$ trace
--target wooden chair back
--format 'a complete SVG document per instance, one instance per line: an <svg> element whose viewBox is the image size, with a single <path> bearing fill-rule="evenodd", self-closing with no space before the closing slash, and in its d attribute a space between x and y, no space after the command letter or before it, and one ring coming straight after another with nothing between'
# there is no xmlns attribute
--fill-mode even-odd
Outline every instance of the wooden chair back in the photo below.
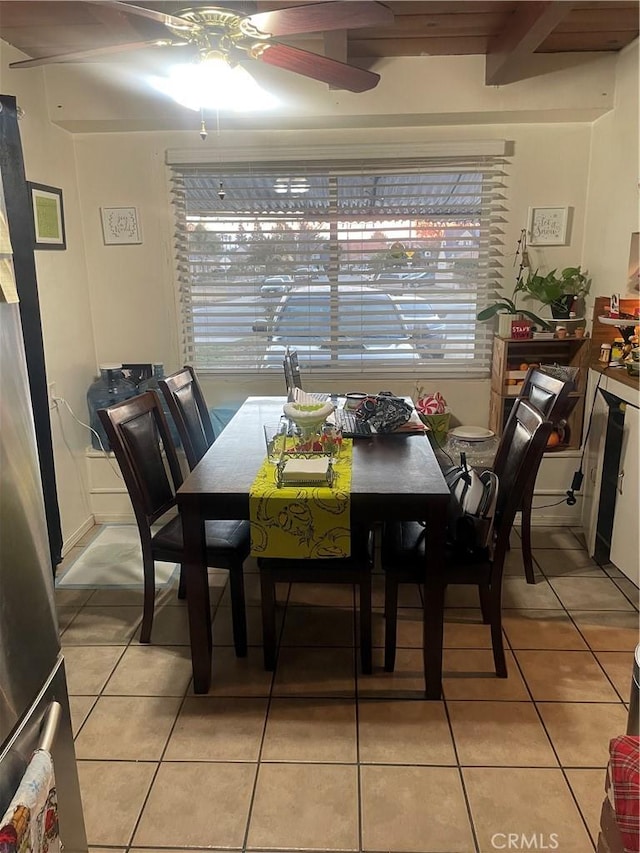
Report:
<svg viewBox="0 0 640 853"><path fill-rule="evenodd" d="M206 402L194 370L189 364L158 382L159 386L175 422L185 453L190 470L194 468L214 441L214 433Z"/></svg>

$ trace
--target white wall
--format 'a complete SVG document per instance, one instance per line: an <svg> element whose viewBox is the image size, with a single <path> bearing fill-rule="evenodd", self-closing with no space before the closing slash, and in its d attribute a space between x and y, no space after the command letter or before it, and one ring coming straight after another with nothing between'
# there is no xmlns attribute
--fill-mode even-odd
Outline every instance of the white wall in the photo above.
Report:
<svg viewBox="0 0 640 853"><path fill-rule="evenodd" d="M6 70L6 63L23 56L0 41L1 84L4 93L14 95L25 114L19 123L27 180L62 188L67 244L66 252L40 250L35 253L47 375L48 382L55 382L56 394L66 399L80 419L86 420L85 392L95 370L96 359L79 196L73 135L49 122L43 73L24 75ZM76 423L64 406L51 411L53 445L63 537L66 549L92 522L87 487L85 449L90 442L88 432Z"/></svg>
<svg viewBox="0 0 640 853"><path fill-rule="evenodd" d="M616 293L624 294L627 286L630 239L631 233L640 230L638 198L638 159L640 155L638 107L639 103L639 84L638 79L639 49L637 40L618 56L614 109L595 122L592 129L592 143L588 174L587 211L584 234L583 263L593 277L591 305L594 297Z"/></svg>
<svg viewBox="0 0 640 853"><path fill-rule="evenodd" d="M482 57L404 58L381 62L382 82L378 88L361 96L332 92L317 84L289 77L289 96L281 116L273 119L222 119L222 131L199 141L196 116L128 88L124 92L92 65L80 70L65 66L10 72L5 63L20 55L1 44L2 88L17 95L27 114L21 125L28 179L64 187L68 251L37 253L48 374L79 415L86 416L84 394L100 361L163 361L168 371L181 364L173 266L172 223L164 158L166 149L191 147L228 161L240 147L259 146L266 158L275 151L307 145L322 146L330 157L332 145L351 144L357 154L369 143L421 143L441 140L508 139L514 146L506 168L503 237L505 291L510 292L514 281L513 252L529 206L567 206L574 209L570 245L536 250L533 261L544 269L582 263L593 274L595 292L608 292L611 277L627 267L629 235L635 212L638 106L637 102L637 43L619 56L553 59L559 69L510 86L486 88L482 83L484 68ZM87 521L84 475L78 461L89 439L63 412L53 428L65 541ZM416 380L442 391L459 422L487 424L489 381L452 380L427 383L418 375L393 385L399 393L413 393ZM99 217L100 206L136 206L139 212L144 243L132 246L104 246ZM279 376L271 386L251 380L204 380L210 404L236 403L251 393L281 392Z"/></svg>

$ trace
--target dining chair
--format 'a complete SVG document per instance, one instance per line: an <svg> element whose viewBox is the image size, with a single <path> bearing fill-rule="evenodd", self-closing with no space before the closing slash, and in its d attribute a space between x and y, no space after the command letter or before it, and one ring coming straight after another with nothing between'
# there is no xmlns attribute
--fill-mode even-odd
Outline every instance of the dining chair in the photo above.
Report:
<svg viewBox="0 0 640 853"><path fill-rule="evenodd" d="M508 677L502 638L501 598L504 563L510 533L516 513L521 505L533 471L537 469L552 428L552 423L544 419L537 409L524 399L517 399L501 442L505 450L494 469L499 479L492 547L468 553L456 547L455 540L447 543L443 585L468 584L478 585L483 622L490 624L495 669L498 677ZM393 671L395 665L398 593L399 583L423 583L429 568L429 532L421 522L385 523L382 537L381 560L385 578L385 671Z"/></svg>
<svg viewBox="0 0 640 853"><path fill-rule="evenodd" d="M185 452L189 469L192 470L213 443L215 436L206 402L194 369L186 364L183 368L160 380L158 384L172 415Z"/></svg>
<svg viewBox="0 0 640 853"><path fill-rule="evenodd" d="M287 347L283 358L283 369L288 397L291 399L292 395L292 389L297 388L302 390L302 384L297 351Z"/></svg>
<svg viewBox="0 0 640 853"><path fill-rule="evenodd" d="M351 556L347 558L313 559L257 558L260 575L263 630L264 664L266 670L275 670L277 645L276 626L276 583L321 583L350 584L359 586L359 611L361 658L363 674L372 673L371 585L371 577L373 561L373 544L371 531L363 529L353 529L351 541Z"/></svg>
<svg viewBox="0 0 640 853"><path fill-rule="evenodd" d="M154 390L97 411L119 465L131 500L141 540L144 581L143 615L140 642L149 644L153 622L155 591L155 560L182 564L184 548L180 515L174 515L157 529L156 524L177 507L175 492L183 482L179 463L159 397ZM250 551L249 521L214 520L205 522L207 566L229 570L234 644L237 657L247 656L246 620L244 596L243 564ZM182 567L178 597L185 598L185 583Z"/></svg>
<svg viewBox="0 0 640 853"><path fill-rule="evenodd" d="M549 375L538 368L532 367L527 373L520 393L516 399L527 399L541 414L546 420L550 420L554 426L570 414L577 399L569 396L575 387L573 381L565 381ZM531 541L531 526L532 502L539 465L531 473L530 481L525 488L519 509L521 513L521 547L526 580L531 585L536 583L533 565ZM504 455L510 451L507 442L500 441L494 462L494 468L504 466ZM505 433L509 430L509 421L506 422Z"/></svg>

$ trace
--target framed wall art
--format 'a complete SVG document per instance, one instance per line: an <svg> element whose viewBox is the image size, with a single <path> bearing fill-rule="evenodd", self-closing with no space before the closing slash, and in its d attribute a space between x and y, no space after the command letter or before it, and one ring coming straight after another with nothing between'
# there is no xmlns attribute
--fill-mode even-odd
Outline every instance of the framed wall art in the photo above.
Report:
<svg viewBox="0 0 640 853"><path fill-rule="evenodd" d="M115 245L138 244L142 243L137 211L136 207L102 207L100 211L104 241L105 245Z"/></svg>
<svg viewBox="0 0 640 853"><path fill-rule="evenodd" d="M569 214L569 207L529 207L528 234L528 244L534 246L541 245L566 245Z"/></svg>
<svg viewBox="0 0 640 853"><path fill-rule="evenodd" d="M36 183L28 182L32 205L34 245L34 249L48 249L61 250L66 249L66 238L65 231L62 193L62 189Z"/></svg>

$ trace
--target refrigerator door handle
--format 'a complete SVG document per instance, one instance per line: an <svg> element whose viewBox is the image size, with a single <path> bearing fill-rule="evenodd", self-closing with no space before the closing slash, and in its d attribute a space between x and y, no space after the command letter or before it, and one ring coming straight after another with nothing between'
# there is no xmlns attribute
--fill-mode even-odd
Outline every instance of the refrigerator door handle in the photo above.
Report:
<svg viewBox="0 0 640 853"><path fill-rule="evenodd" d="M57 732L62 709L61 705L56 701L52 701L46 711L43 720L38 747L39 749L51 752Z"/></svg>

